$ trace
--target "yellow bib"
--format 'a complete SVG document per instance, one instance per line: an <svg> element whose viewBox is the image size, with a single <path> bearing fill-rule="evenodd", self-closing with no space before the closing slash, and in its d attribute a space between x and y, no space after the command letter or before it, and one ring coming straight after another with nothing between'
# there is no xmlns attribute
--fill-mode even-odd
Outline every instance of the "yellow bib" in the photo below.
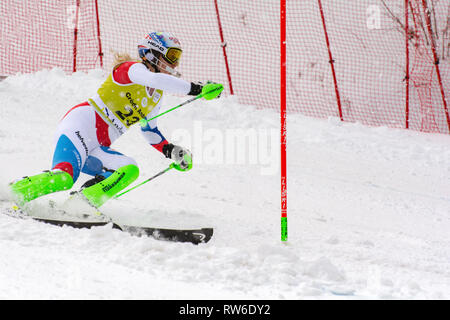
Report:
<svg viewBox="0 0 450 320"><path fill-rule="evenodd" d="M145 118L157 105L161 100L163 94L162 90L147 87L137 84L121 84L114 81L111 73L96 93L99 95L88 100L91 105L99 112L101 116L116 128L122 134L132 125Z"/></svg>

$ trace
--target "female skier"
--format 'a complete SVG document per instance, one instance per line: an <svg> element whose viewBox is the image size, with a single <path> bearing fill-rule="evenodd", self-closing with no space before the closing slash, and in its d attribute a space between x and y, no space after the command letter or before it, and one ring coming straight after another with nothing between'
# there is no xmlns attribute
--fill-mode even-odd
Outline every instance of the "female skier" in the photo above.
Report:
<svg viewBox="0 0 450 320"><path fill-rule="evenodd" d="M222 84L210 83L205 85L184 81L174 69L178 66L182 51L179 40L167 32L151 32L138 45L140 61L132 61L128 55L116 55L116 62L112 71L93 97L86 102L76 105L68 111L59 123L56 133L56 145L53 157L52 169L36 175L23 178L10 184L10 186L16 201L21 205L43 195L71 188L82 172L95 177L83 184L80 191L92 206L98 207L137 179L139 171L135 160L110 148L111 144L131 127L142 119L148 120L159 114L161 99L164 91L178 94L193 95L205 94L204 98L209 100L219 97L223 88ZM181 171L191 170L192 165L191 152L185 148L169 143L158 129L155 118L140 128L142 133L149 144L175 162L175 168Z"/></svg>

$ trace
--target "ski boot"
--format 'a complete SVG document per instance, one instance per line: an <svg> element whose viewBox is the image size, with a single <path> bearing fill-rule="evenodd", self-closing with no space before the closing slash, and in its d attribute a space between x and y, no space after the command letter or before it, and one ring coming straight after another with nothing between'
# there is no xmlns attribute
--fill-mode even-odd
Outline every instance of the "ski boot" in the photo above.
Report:
<svg viewBox="0 0 450 320"><path fill-rule="evenodd" d="M133 165L126 165L114 171L108 178L104 178L103 176L99 175L85 183L79 192L85 197L92 206L98 208L115 195L136 180L139 174L139 170L137 166Z"/></svg>
<svg viewBox="0 0 450 320"><path fill-rule="evenodd" d="M42 173L31 176L26 176L16 181L10 183L10 188L18 205L22 205L41 196L55 192L70 189L73 185L73 179L71 175L64 171L57 169L52 170L46 170Z"/></svg>

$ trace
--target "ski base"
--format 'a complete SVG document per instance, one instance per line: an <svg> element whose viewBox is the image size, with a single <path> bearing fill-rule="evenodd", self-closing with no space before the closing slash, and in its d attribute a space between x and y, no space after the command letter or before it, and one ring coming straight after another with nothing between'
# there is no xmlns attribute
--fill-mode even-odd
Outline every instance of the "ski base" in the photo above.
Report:
<svg viewBox="0 0 450 320"><path fill-rule="evenodd" d="M189 229L171 229L147 227L130 226L113 223L113 229L117 229L135 236L148 236L160 240L180 242L189 242L194 244L207 243L212 238L213 232L213 228ZM39 218L31 217L35 220L57 226L68 226L76 228L88 228L108 225L109 222L94 222L72 221L57 220L44 218Z"/></svg>
<svg viewBox="0 0 450 320"><path fill-rule="evenodd" d="M213 228L185 229L172 229L148 227L132 226L118 224L112 221L75 221L58 219L37 217L25 214L18 206L14 205L11 212L7 214L16 218L30 218L37 221L57 226L69 226L75 228L85 228L89 229L93 227L97 227L104 226L111 223L113 228L130 234L134 236L147 236L158 240L162 240L178 242L186 242L194 244L206 243L213 237Z"/></svg>

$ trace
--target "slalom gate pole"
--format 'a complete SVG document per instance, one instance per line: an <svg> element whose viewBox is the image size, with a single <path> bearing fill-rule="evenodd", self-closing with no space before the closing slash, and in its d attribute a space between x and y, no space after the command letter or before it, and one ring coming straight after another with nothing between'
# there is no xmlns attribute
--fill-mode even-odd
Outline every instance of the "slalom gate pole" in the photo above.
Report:
<svg viewBox="0 0 450 320"><path fill-rule="evenodd" d="M159 117L172 111L185 105L201 98L211 93L220 89L222 88L220 87L218 87L204 93L202 93L168 110L155 116L150 119L141 119L140 122L141 126L143 126L147 125L148 122Z"/></svg>
<svg viewBox="0 0 450 320"><path fill-rule="evenodd" d="M132 190L137 188L161 175L165 173L175 167L173 162L169 167L160 172L152 177L129 189L119 194L114 196L114 198L118 198L123 195L127 193Z"/></svg>
<svg viewBox="0 0 450 320"><path fill-rule="evenodd" d="M281 241L286 242L288 238L287 215L287 156L286 149L287 145L286 114L286 0L280 0L280 63L280 115L281 139L280 143L281 151L281 160L280 158L281 166Z"/></svg>

